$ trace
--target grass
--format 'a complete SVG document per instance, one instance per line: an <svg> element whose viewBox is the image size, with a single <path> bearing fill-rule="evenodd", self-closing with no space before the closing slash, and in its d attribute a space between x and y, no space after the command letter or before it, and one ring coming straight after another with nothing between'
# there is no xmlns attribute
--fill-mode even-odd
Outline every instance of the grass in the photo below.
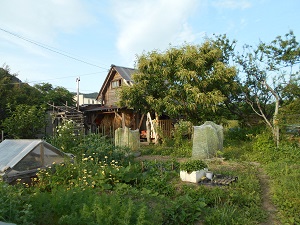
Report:
<svg viewBox="0 0 300 225"><path fill-rule="evenodd" d="M300 206L300 165L299 167L300 156L299 145L288 140L282 140L279 148L275 148L271 135L263 133L258 135L250 142L243 143L243 145L232 145L227 147L224 154L229 159L237 161L252 161L259 162L270 178L270 184L271 198L278 211L276 216L282 224L300 224L300 216L299 212Z"/></svg>
<svg viewBox="0 0 300 225"><path fill-rule="evenodd" d="M169 155L172 160L168 161L160 161L156 155L155 160L138 161L126 157L127 151L120 149L113 149L110 143L106 145L102 139L91 137L77 147L80 156L75 164L58 165L55 170L45 170L40 173L40 182L31 187L20 185L10 186L0 181L0 220L20 224L193 224L197 223L206 224L259 224L266 221L267 215L262 206L262 195L258 175L258 167L244 161L256 161L260 162L271 179L271 187L273 201L279 209L278 216L283 224L299 224L299 186L299 148L291 145L284 145L275 152L267 136L258 136L255 140L226 145L224 152L225 160L212 160L206 161L211 171L225 175L238 177L238 181L228 186L208 186L182 182L179 177L179 164L175 157L189 157L191 150L188 143L184 143L177 149L172 146L145 146L141 149L142 154Z"/></svg>

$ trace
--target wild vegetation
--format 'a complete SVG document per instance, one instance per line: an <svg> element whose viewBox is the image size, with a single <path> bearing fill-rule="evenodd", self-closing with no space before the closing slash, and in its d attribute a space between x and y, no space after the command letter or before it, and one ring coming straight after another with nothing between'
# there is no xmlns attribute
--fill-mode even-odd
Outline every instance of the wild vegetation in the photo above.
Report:
<svg viewBox="0 0 300 225"><path fill-rule="evenodd" d="M0 220L20 224L193 224L197 223L208 224L259 224L265 222L268 214L262 206L263 197L259 177L259 168L263 168L270 178L273 203L277 206L278 211L277 215L282 224L299 224L299 175L300 169L298 164L300 155L298 145L288 142L274 152L276 148L271 135L255 133L249 130L240 129L239 135L235 135L236 129L226 131L224 155L225 159L217 158L205 161L210 170L218 174L238 177L238 181L228 186L212 186L200 185L183 182L179 179L180 161L189 159L181 157L186 153L186 147L179 147L177 152L184 152L161 161L157 154L164 148L172 149L172 146L165 145L145 147L141 148L142 156L149 156L144 160L139 160L131 155L129 149L115 148L107 137L102 137L94 134L81 137L79 145L71 147L70 151L76 154L76 159L74 163L66 161L64 164L54 165L50 168L40 170L37 177L31 186L20 183L14 186L1 182L0 189ZM150 149L156 149L154 159L151 159L151 153ZM67 132L62 137L70 141ZM53 140L53 143L59 144L61 140ZM261 162L261 167L251 162ZM188 138L182 142L191 142Z"/></svg>
<svg viewBox="0 0 300 225"><path fill-rule="evenodd" d="M260 42L256 49L245 45L245 53L237 53L234 48L237 41L230 41L223 35L207 41L201 46L184 45L178 48L171 48L163 53L156 51L140 55L137 66L140 72L134 76L134 86L122 89L120 103L141 111L164 114L183 119L178 121L170 138L161 136L161 144L141 147L142 157L135 158L128 148L115 147L108 137L96 134L84 135L73 135L71 121L60 126L55 137L47 137L47 141L66 152L70 152L76 156L74 163L69 161L46 169L41 169L31 185L21 183L12 186L0 181L0 221L11 222L18 224L195 224L273 224L277 221L270 220L268 210L263 204L266 197L263 190L261 172L267 175L272 203L276 206L277 211L271 213L275 214L279 224L300 224L300 203L299 130L295 129L295 125L299 124L299 116L290 116L299 112L299 69L294 67L300 63L300 47L293 33L289 32L283 37L279 36L270 44ZM19 81L6 67L0 70L0 112L1 125L6 137L23 138L34 138L43 127L46 102L64 104L66 100L72 102L72 94L62 88L54 88L49 84L37 85L33 87ZM226 130L225 137L224 150L217 153L215 159L204 160L209 169L217 173L238 177L238 181L226 186L209 186L182 182L179 177L180 163L190 158L192 146L192 125L198 125L208 119L226 125L227 119L238 119L240 122L238 126ZM253 120L253 113L263 119Z"/></svg>

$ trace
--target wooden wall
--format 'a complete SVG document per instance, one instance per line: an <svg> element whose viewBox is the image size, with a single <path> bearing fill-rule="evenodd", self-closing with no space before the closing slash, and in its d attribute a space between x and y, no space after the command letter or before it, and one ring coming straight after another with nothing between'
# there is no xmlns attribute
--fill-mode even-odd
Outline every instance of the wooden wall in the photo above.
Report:
<svg viewBox="0 0 300 225"><path fill-rule="evenodd" d="M113 81L120 80L120 78L123 86L123 80L121 76L117 73L116 72L112 79L109 83L107 89L107 90L104 97L105 103L105 105L109 106L114 105L116 105L118 101L118 90L120 90L120 87L114 88L112 88L111 83Z"/></svg>

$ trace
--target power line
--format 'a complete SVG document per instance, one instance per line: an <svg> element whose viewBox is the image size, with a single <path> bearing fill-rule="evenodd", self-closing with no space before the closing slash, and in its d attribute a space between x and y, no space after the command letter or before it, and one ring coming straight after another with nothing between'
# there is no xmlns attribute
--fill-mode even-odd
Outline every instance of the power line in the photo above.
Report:
<svg viewBox="0 0 300 225"><path fill-rule="evenodd" d="M103 69L108 69L88 62L74 57L67 54L63 53L63 51L56 49L50 46L48 46L44 44L40 43L36 41L34 41L28 38L26 38L20 35L7 30L0 27L0 30L23 40L38 46L53 52L64 56L77 61L93 66Z"/></svg>
<svg viewBox="0 0 300 225"><path fill-rule="evenodd" d="M85 74L75 75L63 77L48 79L44 80L30 81L25 83L40 83L49 81L54 80L58 80L68 78L81 76L85 76L97 74L102 73L100 72L96 72L92 73L89 73Z"/></svg>
<svg viewBox="0 0 300 225"><path fill-rule="evenodd" d="M41 80L32 81L24 82L23 81L19 82L14 82L2 84L0 84L0 86L8 85L21 84L30 84L28 83L42 84L42 83L54 80L58 80L63 79L75 77L82 76L82 77L85 76L96 74L102 73L100 72L93 72L95 73L91 73L76 75L68 76L64 77L56 78Z"/></svg>

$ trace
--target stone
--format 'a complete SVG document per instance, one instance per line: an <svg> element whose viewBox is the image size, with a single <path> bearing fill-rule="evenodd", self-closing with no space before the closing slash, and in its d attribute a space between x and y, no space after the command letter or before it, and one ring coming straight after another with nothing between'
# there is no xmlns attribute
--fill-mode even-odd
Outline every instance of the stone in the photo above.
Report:
<svg viewBox="0 0 300 225"><path fill-rule="evenodd" d="M210 121L206 121L203 125L199 126L194 126L193 141L193 143L192 158L197 159L207 159L216 156L217 151L222 151L223 149L223 139L224 141L223 127L214 123Z"/></svg>

